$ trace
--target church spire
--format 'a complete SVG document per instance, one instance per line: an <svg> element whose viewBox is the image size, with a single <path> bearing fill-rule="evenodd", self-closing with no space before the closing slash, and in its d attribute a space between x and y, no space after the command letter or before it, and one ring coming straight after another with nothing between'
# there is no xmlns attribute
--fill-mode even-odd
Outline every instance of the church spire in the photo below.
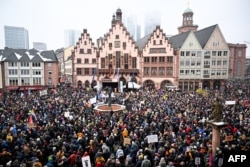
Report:
<svg viewBox="0 0 250 167"><path fill-rule="evenodd" d="M189 6L190 4L189 0L188 0L187 7L183 13L183 17L182 26L178 27L179 34L180 33L181 33L189 31L197 31L198 26L193 24L193 12L190 8Z"/></svg>

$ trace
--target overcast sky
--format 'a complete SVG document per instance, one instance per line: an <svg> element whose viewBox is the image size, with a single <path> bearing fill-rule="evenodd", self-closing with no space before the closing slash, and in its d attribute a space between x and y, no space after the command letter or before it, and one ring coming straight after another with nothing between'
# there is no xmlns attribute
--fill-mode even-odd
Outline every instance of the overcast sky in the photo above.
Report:
<svg viewBox="0 0 250 167"><path fill-rule="evenodd" d="M106 34L111 27L112 16L119 7L123 13L123 19L132 14L137 16L138 22L143 27L144 20L144 16L148 13L158 12L161 16L161 27L166 35L174 35L178 33L177 29L182 23L182 15L184 11L188 6L188 1L189 1L189 7L193 10L194 14L193 19L195 24L199 25L199 30L215 24L218 24L227 42L232 43L242 43L249 42L248 47L250 47L250 15L249 13L250 1L248 0L0 0L0 48L4 48L5 44L4 37L4 26L14 26L26 28L29 32L30 47L33 47L33 42L43 42L47 44L47 48L55 50L64 46L64 29L73 29L83 31L83 29L87 29L94 43L96 43L96 39ZM247 50L247 56L250 57L250 52Z"/></svg>

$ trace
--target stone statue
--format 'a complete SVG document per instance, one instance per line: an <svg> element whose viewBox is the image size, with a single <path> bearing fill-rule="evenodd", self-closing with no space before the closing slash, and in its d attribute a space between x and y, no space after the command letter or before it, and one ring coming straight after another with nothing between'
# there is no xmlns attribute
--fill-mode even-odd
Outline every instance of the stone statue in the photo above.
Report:
<svg viewBox="0 0 250 167"><path fill-rule="evenodd" d="M217 97L214 105L214 109L212 113L212 118L214 122L218 122L222 121L222 107L220 103L219 104L219 100Z"/></svg>

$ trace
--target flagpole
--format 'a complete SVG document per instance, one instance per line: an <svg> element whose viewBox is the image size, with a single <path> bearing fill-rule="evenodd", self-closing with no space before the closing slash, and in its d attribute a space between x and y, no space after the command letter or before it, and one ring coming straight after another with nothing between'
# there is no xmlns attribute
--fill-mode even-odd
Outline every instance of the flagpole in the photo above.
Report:
<svg viewBox="0 0 250 167"><path fill-rule="evenodd" d="M92 90L94 86L93 84L96 73L96 68L94 68L94 71L91 84Z"/></svg>
<svg viewBox="0 0 250 167"><path fill-rule="evenodd" d="M117 71L117 75L118 87L118 93L120 89L120 87L119 74L119 72L120 68L118 68Z"/></svg>
<svg viewBox="0 0 250 167"><path fill-rule="evenodd" d="M113 74L113 78L115 78L115 71L116 69L114 67Z"/></svg>

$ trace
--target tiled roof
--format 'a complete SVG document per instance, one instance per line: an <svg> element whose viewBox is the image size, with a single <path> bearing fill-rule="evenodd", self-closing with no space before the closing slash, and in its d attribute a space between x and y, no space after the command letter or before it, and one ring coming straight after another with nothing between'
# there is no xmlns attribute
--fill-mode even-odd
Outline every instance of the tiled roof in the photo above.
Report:
<svg viewBox="0 0 250 167"><path fill-rule="evenodd" d="M2 54L2 58L0 61L18 61L16 62L25 61L30 61L30 62L34 61L51 62L56 62L58 61L55 53L53 50L45 51L40 51L33 49L17 49L5 48L2 53L1 51L0 52Z"/></svg>
<svg viewBox="0 0 250 167"><path fill-rule="evenodd" d="M190 32L191 31L188 31L180 34L174 35L176 36L171 36L169 39L169 41L174 49L180 49L186 39Z"/></svg>
<svg viewBox="0 0 250 167"><path fill-rule="evenodd" d="M196 37L198 40L202 48L204 48L204 47L212 34L213 33L215 29L218 25L216 25L218 24L211 26L200 30L195 32L194 32Z"/></svg>

